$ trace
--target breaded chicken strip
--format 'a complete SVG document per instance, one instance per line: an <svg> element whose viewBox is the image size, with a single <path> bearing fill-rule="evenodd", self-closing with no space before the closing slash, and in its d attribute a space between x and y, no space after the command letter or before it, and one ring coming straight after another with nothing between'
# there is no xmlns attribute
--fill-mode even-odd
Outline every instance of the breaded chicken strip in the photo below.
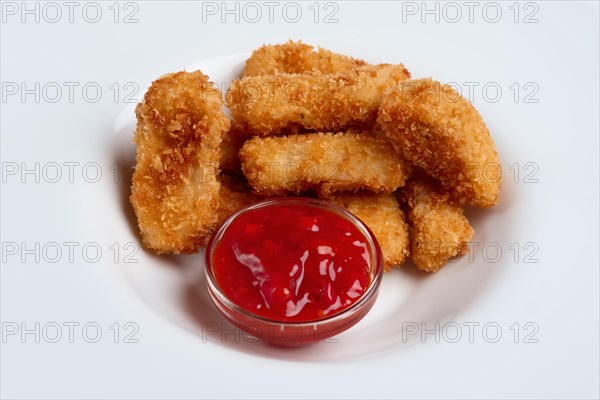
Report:
<svg viewBox="0 0 600 400"><path fill-rule="evenodd" d="M323 196L324 199L335 203L351 212L364 222L372 231L381 247L383 255L385 270L389 271L394 266L398 267L402 265L409 254L410 243L408 229L404 213L400 208L394 194L365 192L356 193L341 193L333 195Z"/></svg>
<svg viewBox="0 0 600 400"><path fill-rule="evenodd" d="M468 100L461 96L451 87L429 79L406 81L389 91L383 99L379 111L378 121L382 129L405 158L423 169L430 175L438 179L453 196L462 203L483 207L493 206L498 203L501 183L500 163L493 141L487 128L480 115Z"/></svg>
<svg viewBox="0 0 600 400"><path fill-rule="evenodd" d="M222 110L221 95L200 71L167 74L152 83L143 100L136 108L137 124L134 141L137 145L137 163L133 177L131 199L145 247L157 253L194 253L205 243L217 224L217 214L220 184L217 178L220 153L219 147L223 133L229 128L229 121Z"/></svg>
<svg viewBox="0 0 600 400"><path fill-rule="evenodd" d="M354 71L357 67L368 65L365 61L338 54L325 49L319 48L316 51L312 46L299 42L290 41L286 43L277 45L265 45L254 51L251 56L246 62L243 76L250 76L269 75L281 73L301 74L306 73L312 73L331 74Z"/></svg>
<svg viewBox="0 0 600 400"><path fill-rule="evenodd" d="M243 144L248 137L248 135L244 133L240 126L234 123L229 130L229 131L224 134L220 148L221 148L221 152L220 171L229 174L241 174L241 165L238 153Z"/></svg>
<svg viewBox="0 0 600 400"><path fill-rule="evenodd" d="M378 137L373 135L352 133L311 133L284 137L271 137L265 138L257 137L247 140L240 151L243 172L251 186L261 195L282 195L288 193L298 193L311 189L316 189L323 194L337 191L367 189L378 192L392 192L399 187L403 186L410 172L410 168L398 154L385 137Z"/></svg>
<svg viewBox="0 0 600 400"><path fill-rule="evenodd" d="M282 132L295 132L300 129L310 129L320 131L337 131L350 126L364 126L375 123L378 107L385 90L408 78L408 71L401 65L384 65L359 67L355 73L343 73L334 75L310 74L283 74L248 77L232 82L227 95L227 101L234 119L251 135L266 135Z"/></svg>
<svg viewBox="0 0 600 400"><path fill-rule="evenodd" d="M463 214L463 209L459 206L452 204L448 194L444 193L432 182L411 180L402 190L402 196L407 206L411 247L410 254L412 260L419 269L430 272L435 272L445 265L450 258L465 254L468 250L467 243L472 239L474 232L468 221Z"/></svg>

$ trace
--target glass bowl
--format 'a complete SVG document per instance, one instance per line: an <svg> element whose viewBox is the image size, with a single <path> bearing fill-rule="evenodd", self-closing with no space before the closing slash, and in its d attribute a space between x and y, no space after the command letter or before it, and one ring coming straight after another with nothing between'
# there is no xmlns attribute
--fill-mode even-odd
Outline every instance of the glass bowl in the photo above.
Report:
<svg viewBox="0 0 600 400"><path fill-rule="evenodd" d="M265 200L254 204L240 210L231 216L214 232L209 241L205 255L205 270L210 297L218 310L234 325L253 336L275 345L284 346L295 346L322 341L348 329L360 321L372 307L377 297L383 273L383 260L380 247L375 237L368 227L354 215L346 210L332 203L316 199L296 197L289 197ZM214 274L215 251L228 228L235 220L245 213L259 209L271 207L280 204L288 206L315 207L337 215L349 222L362 234L370 255L370 283L362 295L346 308L329 316L319 319L297 322L284 321L272 319L257 314L237 304L224 294Z"/></svg>

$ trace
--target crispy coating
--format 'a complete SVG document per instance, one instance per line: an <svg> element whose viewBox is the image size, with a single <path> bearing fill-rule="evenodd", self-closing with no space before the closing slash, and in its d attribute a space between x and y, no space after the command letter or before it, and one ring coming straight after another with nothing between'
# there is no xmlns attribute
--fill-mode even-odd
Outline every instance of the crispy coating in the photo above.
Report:
<svg viewBox="0 0 600 400"><path fill-rule="evenodd" d="M152 83L143 100L136 108L137 124L134 141L137 145L137 163L133 177L131 199L145 247L157 253L194 253L205 243L216 225L220 184L217 177L220 154L219 147L223 133L229 128L230 122L222 110L221 95L200 71L167 74Z"/></svg>
<svg viewBox="0 0 600 400"><path fill-rule="evenodd" d="M250 188L246 186L244 182L233 176L222 174L220 178L221 185L219 193L218 220L218 224L222 223L232 214L245 207L260 200L260 197L252 193Z"/></svg>
<svg viewBox="0 0 600 400"><path fill-rule="evenodd" d="M364 192L355 193L341 193L333 195L323 196L324 199L335 203L353 213L371 229L382 249L385 270L389 271L393 266L398 267L402 265L408 256L410 245L408 227L405 216L393 194Z"/></svg>
<svg viewBox="0 0 600 400"><path fill-rule="evenodd" d="M240 152L240 158L242 162L242 169L251 186L261 195L282 195L288 193L298 193L311 189L316 189L323 194L345 190L356 191L360 189L367 189L378 192L391 192L405 184L411 169L398 154L386 138L367 134L347 133L310 133L283 137L252 138L245 142Z"/></svg>
<svg viewBox="0 0 600 400"><path fill-rule="evenodd" d="M240 149L248 136L243 131L240 126L234 123L229 130L223 137L221 145L221 151L220 170L225 173L232 174L241 174L241 165L238 154Z"/></svg>
<svg viewBox="0 0 600 400"><path fill-rule="evenodd" d="M498 203L501 183L500 163L493 141L487 128L480 115L470 102L459 94L451 87L429 79L403 82L384 96L379 111L378 121L382 129L405 158L439 180L459 203L483 207L493 206Z"/></svg>
<svg viewBox="0 0 600 400"><path fill-rule="evenodd" d="M467 243L472 239L474 231L463 214L463 208L450 202L450 196L434 183L421 180L417 181L413 180L402 190L402 196L407 206L411 247L410 253L412 260L419 269L430 272L438 271L452 257L465 254L468 250Z"/></svg>
<svg viewBox="0 0 600 400"><path fill-rule="evenodd" d="M307 129L321 131L338 131L346 127L371 125L376 121L378 107L385 90L408 78L409 74L403 65L382 64L378 66L367 66L359 67L356 72L331 75L317 74L289 74L267 75L243 78L232 83L227 94L227 101L234 119L249 133L255 135L296 132L300 129Z"/></svg>
<svg viewBox="0 0 600 400"><path fill-rule="evenodd" d="M314 47L300 42L295 42L291 41L283 44L273 45L265 45L255 50L246 62L243 77L250 76L269 75L281 73L301 74L306 73L310 73L333 74L345 72L352 72L358 67L368 65L365 61L338 54L322 48L319 48L315 51Z"/></svg>

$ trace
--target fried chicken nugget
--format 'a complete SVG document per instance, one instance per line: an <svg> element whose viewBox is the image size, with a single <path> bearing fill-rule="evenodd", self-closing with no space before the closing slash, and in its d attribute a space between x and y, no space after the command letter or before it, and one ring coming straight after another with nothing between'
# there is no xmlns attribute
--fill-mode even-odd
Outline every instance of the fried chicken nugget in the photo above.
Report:
<svg viewBox="0 0 600 400"><path fill-rule="evenodd" d="M468 250L467 243L472 239L474 231L463 214L463 209L459 206L452 204L449 195L440 190L434 183L422 180L412 180L402 190L402 197L407 206L411 247L410 254L412 260L419 269L429 272L435 272L445 265L450 258L465 254Z"/></svg>
<svg viewBox="0 0 600 400"><path fill-rule="evenodd" d="M410 77L403 65L382 64L378 66L367 66L359 67L356 72L332 75L314 74L289 74L267 75L243 78L232 83L227 94L227 103L235 120L251 135L266 135L283 132L295 132L300 129L308 129L320 131L337 131L349 126L364 126L375 123L378 108L385 90Z"/></svg>
<svg viewBox="0 0 600 400"><path fill-rule="evenodd" d="M493 141L487 128L480 115L470 102L459 94L450 86L428 79L403 82L384 96L379 111L378 123L401 154L415 165L422 168L430 175L438 179L453 196L463 204L485 207L492 206L498 203L501 183L500 163Z"/></svg>
<svg viewBox="0 0 600 400"><path fill-rule="evenodd" d="M240 151L243 172L251 186L261 195L282 195L288 193L298 193L315 188L325 195L335 191L367 189L378 192L391 192L404 185L410 173L410 167L399 155L385 137L378 137L371 134L343 133L311 133L284 137L257 137L247 140Z"/></svg>
<svg viewBox="0 0 600 400"><path fill-rule="evenodd" d="M273 45L265 45L254 51L251 56L246 62L243 77L250 76L269 75L281 73L301 74L308 73L334 74L344 72L350 72L355 71L358 67L369 65L365 61L338 54L322 48L319 48L315 51L314 47L300 42L295 42L291 41L283 44Z"/></svg>
<svg viewBox="0 0 600 400"><path fill-rule="evenodd" d="M408 257L410 245L408 229L404 213L401 209L394 195L385 193L372 193L367 191L358 193L345 193L323 196L323 199L330 201L346 209L358 217L371 229L382 249L385 270L389 271L393 266L400 267Z"/></svg>
<svg viewBox="0 0 600 400"><path fill-rule="evenodd" d="M223 133L229 128L230 123L222 109L221 95L200 71L167 74L152 83L143 100L136 108L137 124L134 141L137 145L137 163L133 177L131 199L145 247L157 253L194 253L205 243L217 224L220 184L217 177L220 154L219 147Z"/></svg>

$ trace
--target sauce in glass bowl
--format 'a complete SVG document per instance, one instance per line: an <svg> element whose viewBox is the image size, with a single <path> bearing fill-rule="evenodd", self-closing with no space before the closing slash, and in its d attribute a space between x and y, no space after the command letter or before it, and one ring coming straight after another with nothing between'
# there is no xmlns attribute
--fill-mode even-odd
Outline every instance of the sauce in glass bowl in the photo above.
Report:
<svg viewBox="0 0 600 400"><path fill-rule="evenodd" d="M325 201L302 198L280 198L260 202L239 211L231 217L218 229L210 240L206 254L206 268L211 298L221 312L237 326L266 341L282 345L292 345L317 341L341 332L358 322L371 307L375 300L382 272L380 248L371 232L360 220L346 210Z"/></svg>

